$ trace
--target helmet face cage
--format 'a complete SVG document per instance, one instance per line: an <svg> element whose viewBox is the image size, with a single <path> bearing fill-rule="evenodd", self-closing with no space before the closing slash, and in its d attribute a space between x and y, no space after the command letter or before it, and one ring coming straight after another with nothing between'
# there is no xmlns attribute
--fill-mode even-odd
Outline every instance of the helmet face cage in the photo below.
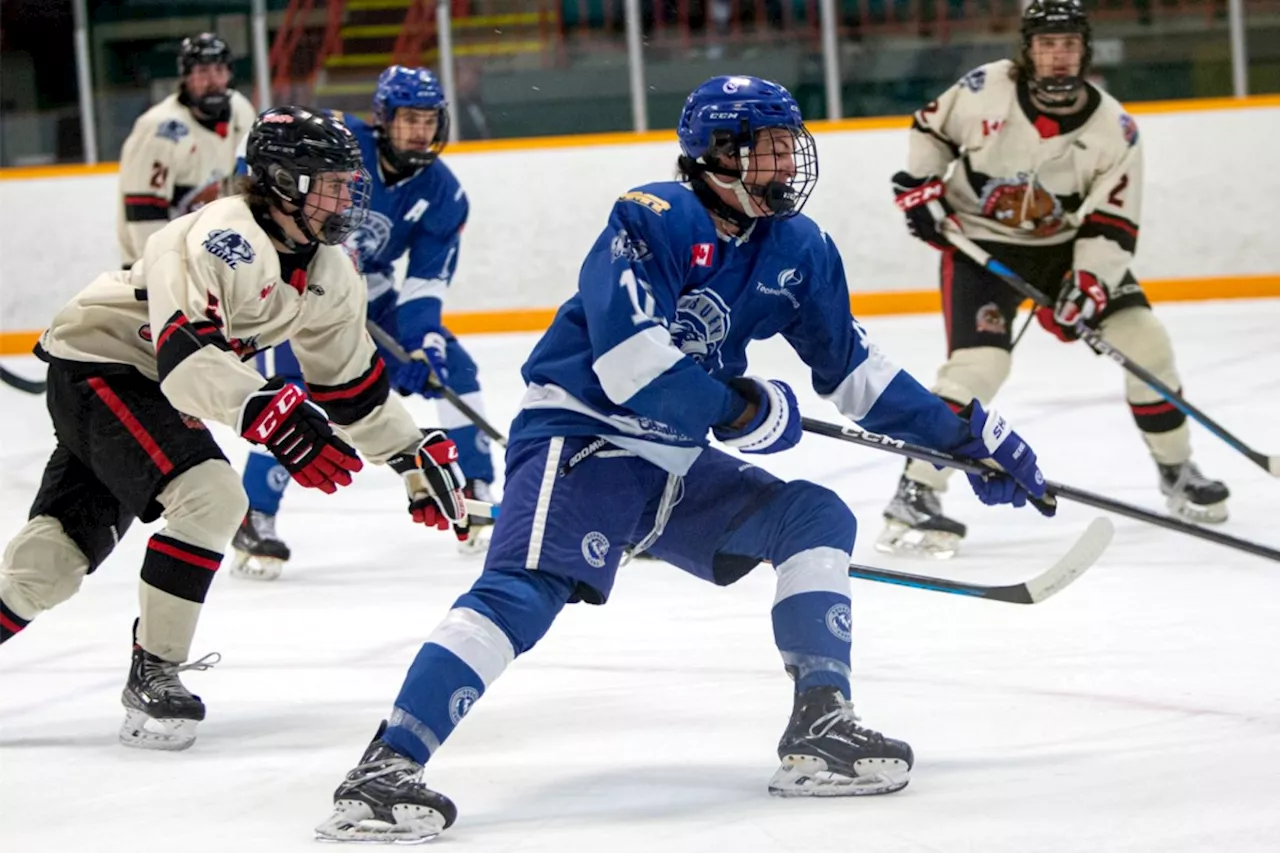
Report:
<svg viewBox="0 0 1280 853"><path fill-rule="evenodd" d="M449 125L448 105L441 83L430 70L425 68L412 68L396 65L385 69L379 77L373 100L373 117L379 129L379 140L382 153L397 171L413 170L427 166L434 162L447 144ZM390 138L390 128L397 110L402 108L436 110L438 118L436 131L427 149L422 151L396 148Z"/></svg>
<svg viewBox="0 0 1280 853"><path fill-rule="evenodd" d="M1067 103L1073 101L1081 89L1092 57L1091 27L1086 13L1080 0L1032 0L1023 15L1020 31L1022 40L1022 63L1027 84L1040 99L1050 104ZM1042 34L1077 34L1081 36L1084 48L1078 74L1061 77L1051 76L1039 77L1031 51L1034 36Z"/></svg>
<svg viewBox="0 0 1280 853"><path fill-rule="evenodd" d="M707 81L688 97L677 132L685 157L702 165L709 175L735 178L750 199L739 197L749 215L754 216L745 202L753 199L771 216L783 218L799 214L815 186L819 175L816 143L804 124L798 106L784 87L761 79L749 77L720 77ZM762 133L776 128L784 133Z"/></svg>

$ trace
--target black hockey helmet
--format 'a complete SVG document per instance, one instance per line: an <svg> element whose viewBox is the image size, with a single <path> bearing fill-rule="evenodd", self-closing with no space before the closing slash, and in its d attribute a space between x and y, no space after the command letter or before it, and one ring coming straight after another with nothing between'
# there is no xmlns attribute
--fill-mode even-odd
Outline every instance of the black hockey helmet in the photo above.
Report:
<svg viewBox="0 0 1280 853"><path fill-rule="evenodd" d="M1083 85L1092 56L1092 31L1082 0L1032 0L1023 13L1020 30L1022 45L1021 63L1028 85L1039 98L1048 103L1069 102L1075 98ZM1078 75L1058 77L1038 77L1031 56L1031 43L1035 34L1072 33L1081 35L1084 48Z"/></svg>
<svg viewBox="0 0 1280 853"><path fill-rule="evenodd" d="M224 117L229 114L230 96L228 89L203 93L198 98L185 91L185 80L197 66L221 64L230 68L232 63L232 54L226 41L214 33L206 32L195 36L184 38L179 49L177 66L180 77L184 79L184 91L188 105L211 117Z"/></svg>
<svg viewBox="0 0 1280 853"><path fill-rule="evenodd" d="M360 226L368 212L372 180L363 165L360 148L355 137L343 123L326 113L296 106L284 106L265 110L255 122L246 139L245 159L249 177L270 204L290 216L300 229L313 240L330 245L340 244ZM315 205L323 204L323 197L340 197L343 189L350 195L350 205L332 213L314 228L311 222L318 211L306 209L309 195ZM335 189L325 190L316 178L325 173L336 173L342 177Z"/></svg>

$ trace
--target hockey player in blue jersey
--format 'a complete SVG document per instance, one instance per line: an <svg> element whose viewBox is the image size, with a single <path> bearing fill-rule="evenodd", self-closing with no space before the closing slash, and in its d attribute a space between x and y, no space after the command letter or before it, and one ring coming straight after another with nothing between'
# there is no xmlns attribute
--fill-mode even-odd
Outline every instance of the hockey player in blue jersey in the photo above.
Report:
<svg viewBox="0 0 1280 853"><path fill-rule="evenodd" d="M624 553L645 551L717 586L731 584L766 560L776 573L777 591L771 614L775 640L794 686L794 707L777 750L781 763L768 788L782 796L834 796L891 793L907 785L914 758L909 745L860 726L850 701L851 610L848 571L856 520L833 492L807 481L785 481L708 445L708 434L744 454L779 452L795 445L803 435L795 396L784 382L745 376L747 343L781 334L810 368L815 390L868 430L999 464L1010 476L971 482L983 502L1020 505L1044 495L1045 482L1030 448L1007 423L975 402L957 414L879 352L849 314L849 288L832 239L799 211L817 182L817 151L793 98L781 86L752 77L717 77L698 87L686 102L678 127L682 181L648 184L622 195L581 268L577 293L565 303L522 369L528 389L511 431L503 504L482 574L424 643L385 722L357 765L334 791L335 813L316 832L329 840L411 841L433 836L455 821L456 809L447 797L426 787L418 774L508 664L535 645L567 602L606 603Z"/></svg>
<svg viewBox="0 0 1280 853"><path fill-rule="evenodd" d="M373 185L371 208L364 222L347 243L368 286L368 317L394 335L407 352L422 351L426 360L404 365L380 348L394 388L403 394L440 395L427 384L431 372L481 415L484 411L475 361L441 323L441 304L457 266L460 236L470 210L465 193L447 165L437 159L447 142L449 117L444 92L434 74L427 69L392 66L380 74L373 101L374 127L349 114L341 117L358 139ZM289 477L272 456L251 452L242 479L251 507L232 545L237 553L230 569L237 575L265 579L277 577L291 552L275 531L275 518ZM488 438L446 400L438 399L437 421L457 446L468 497L489 501L494 472ZM266 375L301 381L301 372L287 345L258 356L259 368ZM403 286L395 288L393 264L407 252L408 266ZM481 549L484 539L473 531L461 548L465 551Z"/></svg>

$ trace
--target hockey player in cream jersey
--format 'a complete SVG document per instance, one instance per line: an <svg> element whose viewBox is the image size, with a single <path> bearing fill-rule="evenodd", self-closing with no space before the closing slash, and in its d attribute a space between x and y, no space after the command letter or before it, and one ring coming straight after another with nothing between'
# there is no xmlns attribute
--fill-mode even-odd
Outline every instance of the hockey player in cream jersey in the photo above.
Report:
<svg viewBox="0 0 1280 853"><path fill-rule="evenodd" d="M123 146L120 157L118 235L124 269L141 257L146 240L171 220L224 195L234 171L237 147L255 120L255 109L243 95L231 88L231 53L225 41L210 32L183 40L178 59L181 88L139 116Z"/></svg>
<svg viewBox="0 0 1280 853"><path fill-rule="evenodd" d="M58 441L26 524L8 546L0 563L0 641L9 640L40 613L69 598L106 557L134 519L166 521L149 541L141 569L140 620L136 622L132 665L123 695L127 718L119 736L126 745L169 750L189 747L206 707L179 680L180 671L208 663L186 664L204 597L247 504L239 479L200 419L219 421L273 454L298 483L330 493L349 483L363 463L335 428L337 424L370 461L387 464L403 476L415 521L468 536L457 448L439 429L421 431L390 390L385 367L365 329L364 286L341 244L368 210L367 182L357 141L340 122L299 107L265 111L248 136L245 194L221 199L171 223L147 241L143 258L129 270L103 274L62 308L40 340L36 353L49 363L47 399ZM281 378L264 379L243 359L289 339L309 386L310 396Z"/></svg>
<svg viewBox="0 0 1280 853"><path fill-rule="evenodd" d="M975 398L988 405L1011 370L1011 328L1022 296L948 244L944 224L947 220L1057 303L1036 311L1040 325L1067 343L1075 339L1075 325L1080 318L1174 389L1181 386L1169 337L1130 270L1138 237L1142 196L1142 149L1136 124L1115 99L1085 81L1091 50L1090 25L1079 0L1033 0L1023 15L1021 56L977 68L913 116L907 169L893 177L898 207L905 213L912 233L941 251L941 285L949 355L932 390L957 408ZM1205 478L1192 462L1186 416L1131 374L1124 388L1134 419L1158 469L1159 487L1172 511L1197 522L1225 521L1228 491L1222 483ZM965 533L965 526L943 514L938 493L945 489L947 473L922 462L911 462L884 514L886 524L878 549L951 557Z"/></svg>

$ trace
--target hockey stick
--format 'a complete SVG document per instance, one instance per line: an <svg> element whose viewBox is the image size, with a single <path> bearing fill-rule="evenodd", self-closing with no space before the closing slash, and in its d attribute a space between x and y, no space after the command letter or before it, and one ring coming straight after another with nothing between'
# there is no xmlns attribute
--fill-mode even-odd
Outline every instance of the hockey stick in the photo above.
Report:
<svg viewBox="0 0 1280 853"><path fill-rule="evenodd" d="M438 391L482 432L504 449L508 443L506 437L481 416L477 411L461 399L460 395L441 383L432 371L429 381L430 388ZM392 354L401 363L407 364L415 359L392 336L373 321L367 321L366 326L370 334L377 343ZM418 354L418 361L423 358Z"/></svg>
<svg viewBox="0 0 1280 853"><path fill-rule="evenodd" d="M1046 495L1070 500L1177 532L1276 561L1280 561L1280 551L1260 544L1241 539L1076 488L1050 481L1047 485ZM803 417L802 424L805 431L889 452L898 455L960 470L966 473L987 476L997 473L982 463L888 437L864 431L853 425L841 426Z"/></svg>
<svg viewBox="0 0 1280 853"><path fill-rule="evenodd" d="M1073 329L1095 352L1109 358L1157 392L1168 402L1199 423L1273 476L1280 476L1280 456L1263 454L1251 448L1172 389L1153 374L1127 357L1103 339L1100 332L1090 328L1082 321L1078 321ZM1001 278L1015 290L1042 307L1050 307L1052 303L1047 296L954 228L947 226L947 238L952 244L976 263Z"/></svg>
<svg viewBox="0 0 1280 853"><path fill-rule="evenodd" d="M855 563L849 564L848 575L853 578L944 593L1018 604L1036 604L1061 591L1094 564L1109 544L1115 530L1106 518L1096 518L1067 552L1045 571L1027 581L1009 585L985 585L876 568ZM497 519L499 507L480 501L466 500L468 515Z"/></svg>
<svg viewBox="0 0 1280 853"><path fill-rule="evenodd" d="M15 374L0 365L0 381L16 389L27 393L36 395L45 393L47 386L47 382L42 380L29 380Z"/></svg>

